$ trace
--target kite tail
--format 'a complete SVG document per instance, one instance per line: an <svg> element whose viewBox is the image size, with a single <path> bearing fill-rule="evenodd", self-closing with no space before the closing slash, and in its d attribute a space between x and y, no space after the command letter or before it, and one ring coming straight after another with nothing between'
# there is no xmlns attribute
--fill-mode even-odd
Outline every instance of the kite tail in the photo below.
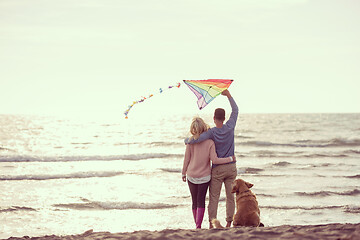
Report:
<svg viewBox="0 0 360 240"><path fill-rule="evenodd" d="M129 112L133 106L139 103L141 103L150 98L154 96L154 95L155 94L151 94L147 97L141 97L141 99L136 101L133 101L131 105L130 104L124 113L125 117L125 119L128 119L128 116ZM180 88L181 84L180 83L176 83L178 84L172 86L168 86L168 87L164 89L162 88L160 88L158 93L160 94L164 92L165 91L166 91L175 87ZM155 93L156 96L158 94L156 93Z"/></svg>

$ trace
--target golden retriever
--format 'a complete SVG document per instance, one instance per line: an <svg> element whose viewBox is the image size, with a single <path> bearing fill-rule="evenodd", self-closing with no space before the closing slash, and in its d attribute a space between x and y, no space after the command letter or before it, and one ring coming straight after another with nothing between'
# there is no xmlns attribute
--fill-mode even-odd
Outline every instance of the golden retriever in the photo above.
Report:
<svg viewBox="0 0 360 240"><path fill-rule="evenodd" d="M260 212L256 198L255 194L249 189L254 185L241 179L235 179L232 185L232 193L236 193L236 212L233 218L233 227L240 226L251 226L255 227L262 226L264 225L260 221ZM214 228L224 228L217 219L213 219L212 224Z"/></svg>

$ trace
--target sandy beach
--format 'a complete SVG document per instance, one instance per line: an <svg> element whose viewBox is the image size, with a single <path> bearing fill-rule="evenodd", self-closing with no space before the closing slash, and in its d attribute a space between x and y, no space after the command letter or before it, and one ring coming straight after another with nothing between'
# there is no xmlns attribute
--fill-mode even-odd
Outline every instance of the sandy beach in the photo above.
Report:
<svg viewBox="0 0 360 240"><path fill-rule="evenodd" d="M274 227L265 227L261 228L243 227L223 229L205 229L195 230L173 229L167 229L160 231L141 231L117 233L103 232L94 232L90 230L78 235L58 236L54 235L50 235L38 237L31 237L27 236L21 237L11 237L7 240L23 240L27 239L40 240L89 240L112 239L127 239L131 240L144 239L160 240L167 239L207 239L211 240L232 239L355 239L360 239L360 223L356 224L340 224L311 225L286 225Z"/></svg>

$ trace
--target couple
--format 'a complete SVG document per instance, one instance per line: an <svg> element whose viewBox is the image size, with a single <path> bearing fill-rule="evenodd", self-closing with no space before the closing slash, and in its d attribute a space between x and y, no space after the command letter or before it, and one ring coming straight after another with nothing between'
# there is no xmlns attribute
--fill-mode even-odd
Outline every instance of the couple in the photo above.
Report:
<svg viewBox="0 0 360 240"><path fill-rule="evenodd" d="M209 202L208 211L210 226L212 229L211 220L217 217L217 210L222 184L224 181L226 193L226 215L227 227L230 227L235 209L235 205L234 196L231 192L231 184L235 179L237 174L236 163L234 153L234 131L238 115L238 108L229 91L225 90L222 95L227 96L231 106L232 112L228 121L224 125L225 113L224 109L219 108L214 111L214 122L216 127L211 128L200 118L194 118L190 127L191 137L185 140L186 148L182 173L182 178L185 183L187 178L192 200L192 209L194 220L196 224L196 228L201 228L202 223L205 210L205 200L208 187L209 187ZM209 165L212 160L212 167Z"/></svg>

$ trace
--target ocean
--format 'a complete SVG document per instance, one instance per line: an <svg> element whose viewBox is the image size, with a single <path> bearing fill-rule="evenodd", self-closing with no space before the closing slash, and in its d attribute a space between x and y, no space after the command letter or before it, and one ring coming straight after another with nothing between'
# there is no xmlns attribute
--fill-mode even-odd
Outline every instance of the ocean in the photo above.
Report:
<svg viewBox="0 0 360 240"><path fill-rule="evenodd" d="M116 232L130 232L139 230L186 229L196 228L192 218L190 193L187 184L181 181L181 171L185 149L184 138L189 137L189 127L193 116L188 115L130 119L83 119L22 115L0 115L0 239L12 236L30 236L79 234L88 230ZM257 196L261 213L261 220L266 226L323 224L334 223L360 223L360 114L240 114L235 131L235 152L237 160L238 177L254 184L252 190ZM225 194L222 188L217 219L225 224ZM212 126L212 115L201 115ZM205 212L203 227L208 228L208 216Z"/></svg>

